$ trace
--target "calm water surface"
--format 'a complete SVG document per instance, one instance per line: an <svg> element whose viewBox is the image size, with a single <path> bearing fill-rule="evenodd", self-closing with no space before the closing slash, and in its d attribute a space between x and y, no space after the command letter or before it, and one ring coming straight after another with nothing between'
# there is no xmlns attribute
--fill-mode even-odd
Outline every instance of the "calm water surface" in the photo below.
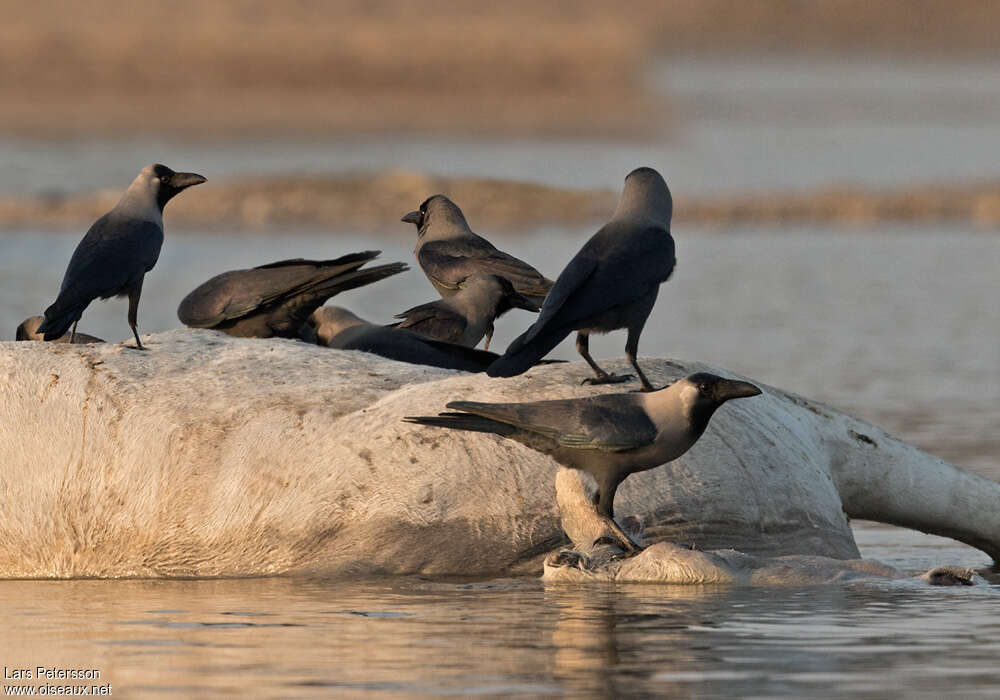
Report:
<svg viewBox="0 0 1000 700"><path fill-rule="evenodd" d="M461 582L403 578L338 583L295 580L0 582L0 662L8 667L97 668L119 697L243 696L250 697L300 697L543 696L606 697L662 695L672 697L994 697L999 678L1000 623L995 614L1000 587L933 588L910 582L763 590L719 587L634 585L548 586L531 579ZM923 569L945 557L957 563L984 565L983 555L936 538L911 538L903 545L893 529L869 528L858 531L864 553L905 568Z"/></svg>

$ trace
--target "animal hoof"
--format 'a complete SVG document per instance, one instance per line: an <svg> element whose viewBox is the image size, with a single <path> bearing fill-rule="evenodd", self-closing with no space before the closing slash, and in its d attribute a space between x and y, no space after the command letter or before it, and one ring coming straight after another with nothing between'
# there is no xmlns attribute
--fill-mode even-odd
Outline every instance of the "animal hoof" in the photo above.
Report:
<svg viewBox="0 0 1000 700"><path fill-rule="evenodd" d="M567 566L579 568L582 570L587 570L591 568L591 563L590 559L581 553L569 550L562 550L547 563L554 567L563 567Z"/></svg>
<svg viewBox="0 0 1000 700"><path fill-rule="evenodd" d="M612 557L612 560L622 560L631 558L641 553L645 549L641 548L631 550L624 550L617 554Z"/></svg>
<svg viewBox="0 0 1000 700"><path fill-rule="evenodd" d="M593 542L594 547L605 545L613 546L620 551L610 556L612 560L617 560L629 558L642 552L644 548L631 541L628 545L618 538L608 535L602 535Z"/></svg>
<svg viewBox="0 0 1000 700"><path fill-rule="evenodd" d="M590 385L613 384L626 382L634 378L634 375L628 374L622 375L606 374L599 377L588 377L581 382L582 385Z"/></svg>
<svg viewBox="0 0 1000 700"><path fill-rule="evenodd" d="M933 569L926 573L924 577L927 582L931 585L942 586L971 586L976 585L974 570L966 568L947 566L941 566Z"/></svg>

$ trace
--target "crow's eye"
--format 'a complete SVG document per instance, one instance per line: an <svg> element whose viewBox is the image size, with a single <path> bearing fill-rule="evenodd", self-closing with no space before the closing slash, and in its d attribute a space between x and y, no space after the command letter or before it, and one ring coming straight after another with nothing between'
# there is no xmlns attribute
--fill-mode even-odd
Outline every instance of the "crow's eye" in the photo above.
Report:
<svg viewBox="0 0 1000 700"><path fill-rule="evenodd" d="M167 176L162 176L158 179L160 179L161 183L166 184L169 182L169 177Z"/></svg>

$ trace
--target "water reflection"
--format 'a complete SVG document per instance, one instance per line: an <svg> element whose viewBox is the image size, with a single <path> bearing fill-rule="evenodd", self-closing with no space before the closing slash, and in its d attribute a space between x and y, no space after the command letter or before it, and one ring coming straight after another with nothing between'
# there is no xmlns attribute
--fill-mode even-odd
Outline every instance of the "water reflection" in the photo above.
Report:
<svg viewBox="0 0 1000 700"><path fill-rule="evenodd" d="M265 579L212 581L0 582L0 657L8 668L44 665L100 669L117 694L252 694L260 697L345 695L497 694L522 698L562 694L599 698L654 694L682 697L753 695L798 697L814 693L882 697L947 690L956 693L987 688L1000 680L994 661L1000 649L1000 624L991 613L999 590L992 587L940 589L909 582L767 590L696 586L546 586L534 579L461 583L415 579L383 579L348 583Z"/></svg>
<svg viewBox="0 0 1000 700"><path fill-rule="evenodd" d="M728 593L721 587L689 586L617 587L611 584L597 587L579 586L550 586L546 588L546 602L559 610L559 618L555 623L551 638L554 649L554 672L560 683L574 695L597 697L620 697L634 691L637 685L650 682L656 674L666 674L655 690L673 697L688 697L691 685L673 683L667 678L673 673L686 673L697 661L696 650L688 649L687 631L703 626L706 622L684 604L694 600ZM646 653L638 646L648 630L654 630L658 644L672 648L669 658L659 659L654 669L642 662ZM634 596L640 590L644 599L662 601L658 611L647 610Z"/></svg>
<svg viewBox="0 0 1000 700"><path fill-rule="evenodd" d="M958 676L973 684L981 682L987 650L968 659L968 673L942 668L938 656L980 644L988 629L972 633L950 627L945 621L957 613L938 593L904 586L777 590L766 594L741 589L632 586L595 593L586 589L546 591L547 602L560 605L561 617L553 632L557 677L573 693L601 698L651 692L672 697L805 695L821 691L834 696L862 693L888 697L911 682L891 669L919 663L924 669L922 684L912 683L912 691L919 693L926 687L944 688ZM955 598L961 607L968 600L959 593ZM1000 673L991 670L988 677L995 680Z"/></svg>

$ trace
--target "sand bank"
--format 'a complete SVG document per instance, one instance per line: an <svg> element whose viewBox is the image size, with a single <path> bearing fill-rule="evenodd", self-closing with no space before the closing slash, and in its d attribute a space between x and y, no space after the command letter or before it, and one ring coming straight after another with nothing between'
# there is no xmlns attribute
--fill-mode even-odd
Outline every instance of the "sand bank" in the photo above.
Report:
<svg viewBox="0 0 1000 700"><path fill-rule="evenodd" d="M213 179L194 194L172 203L165 216L170 228L239 230L249 228L293 227L344 230L353 229L403 233L409 229L398 219L432 194L444 192L460 204L474 229L527 229L545 224L595 224L607 219L617 200L617 193L609 190L574 190L516 181L479 178L449 178L411 172L389 172L377 175L293 176L228 180ZM951 221L990 229L1000 228L1000 182L925 185L895 189L827 188L811 191L772 192L675 199L675 222L704 224L724 232L727 225L752 224L781 225L811 222L860 227L879 221L922 224ZM0 228L83 229L113 206L121 194L117 189L69 196L52 193L38 196L0 198Z"/></svg>
<svg viewBox="0 0 1000 700"><path fill-rule="evenodd" d="M44 135L137 132L176 133L203 139L219 133L338 133L414 131L422 132L612 134L619 138L648 133L670 123L643 74L657 56L694 51L705 53L827 51L850 53L903 51L915 56L976 52L995 55L1000 46L1000 6L975 0L921 2L846 0L732 2L728 0L638 0L625 6L596 0L556 3L509 0L503 3L475 4L453 0L358 2L268 2L232 0L121 4L112 0L66 3L0 0L0 92L3 96L0 130Z"/></svg>

